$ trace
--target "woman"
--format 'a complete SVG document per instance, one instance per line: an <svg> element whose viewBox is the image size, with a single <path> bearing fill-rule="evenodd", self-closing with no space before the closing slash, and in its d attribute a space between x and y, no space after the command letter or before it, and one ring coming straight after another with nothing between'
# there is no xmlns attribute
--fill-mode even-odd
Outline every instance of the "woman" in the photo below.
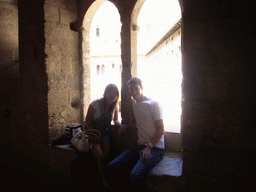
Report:
<svg viewBox="0 0 256 192"><path fill-rule="evenodd" d="M119 92L117 86L113 84L109 84L105 89L104 93L103 98L92 101L88 109L86 117L86 124L88 129L95 129L101 132L101 138L94 136L93 141L91 152L92 151L96 159L100 174L102 178L105 190L110 190L110 186L106 177L106 166L105 162L108 156L109 150L109 133L108 129L111 124L112 119L115 125L120 126L118 119L118 106L117 108L119 97Z"/></svg>

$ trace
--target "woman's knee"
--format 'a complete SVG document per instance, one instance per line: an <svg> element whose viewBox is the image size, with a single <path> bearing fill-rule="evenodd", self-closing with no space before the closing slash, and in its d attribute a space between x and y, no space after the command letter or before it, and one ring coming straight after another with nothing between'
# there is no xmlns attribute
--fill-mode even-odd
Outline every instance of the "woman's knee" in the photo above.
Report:
<svg viewBox="0 0 256 192"><path fill-rule="evenodd" d="M95 147L92 148L92 152L95 157L97 161L103 161L104 157L104 153L102 151L100 147L93 146Z"/></svg>

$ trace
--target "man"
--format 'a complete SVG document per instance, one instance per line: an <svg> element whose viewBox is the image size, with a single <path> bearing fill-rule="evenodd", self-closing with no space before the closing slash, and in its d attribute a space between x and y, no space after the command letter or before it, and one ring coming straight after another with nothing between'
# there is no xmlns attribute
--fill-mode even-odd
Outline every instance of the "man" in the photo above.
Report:
<svg viewBox="0 0 256 192"><path fill-rule="evenodd" d="M135 189L142 191L142 190L146 189L146 177L149 172L156 164L160 162L163 157L164 153L164 132L163 117L161 108L159 104L155 101L143 95L143 89L142 82L139 78L133 77L128 81L129 92L132 97L132 104L135 122L128 124L123 125L120 127L119 134L122 135L124 134L127 127L138 127L138 136L137 145L134 146L126 150L119 156L111 162L108 166L109 175L113 182L114 180L116 186L118 182L125 182L130 181L131 186Z"/></svg>

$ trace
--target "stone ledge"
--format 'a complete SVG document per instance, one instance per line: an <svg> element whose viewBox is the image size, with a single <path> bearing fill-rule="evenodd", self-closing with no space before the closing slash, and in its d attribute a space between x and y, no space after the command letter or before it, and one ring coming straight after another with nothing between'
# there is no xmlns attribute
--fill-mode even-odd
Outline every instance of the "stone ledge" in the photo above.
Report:
<svg viewBox="0 0 256 192"><path fill-rule="evenodd" d="M182 164L183 166L182 154L177 152L165 152L165 155L161 161L152 169L148 175L148 177L151 176L160 176L164 175L173 176L181 176L182 174Z"/></svg>
<svg viewBox="0 0 256 192"><path fill-rule="evenodd" d="M68 144L64 145L60 145L50 146L53 147L63 149L71 151L76 153L77 151L77 149L71 144Z"/></svg>
<svg viewBox="0 0 256 192"><path fill-rule="evenodd" d="M168 191L175 188L175 191L180 190L182 190L183 186L184 186L182 177L182 171L183 161L181 152L171 152L165 151L165 155L161 161L149 172L147 179L147 187L149 191Z"/></svg>
<svg viewBox="0 0 256 192"><path fill-rule="evenodd" d="M185 190L185 186L184 179L182 176L182 168L183 164L182 153L180 152L173 152L165 151L165 154L163 158L149 173L147 177L147 185L148 191L153 192L164 191L168 191L171 189L175 191L183 191ZM73 147L71 143L66 145L61 145L53 146L53 147L65 150L67 150L73 153L76 153L77 151L74 146Z"/></svg>

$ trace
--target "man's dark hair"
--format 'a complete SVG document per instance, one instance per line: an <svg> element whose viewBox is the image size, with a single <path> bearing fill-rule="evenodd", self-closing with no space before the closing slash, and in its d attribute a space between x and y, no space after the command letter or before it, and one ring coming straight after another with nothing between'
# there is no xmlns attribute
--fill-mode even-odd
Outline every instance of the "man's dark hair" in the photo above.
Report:
<svg viewBox="0 0 256 192"><path fill-rule="evenodd" d="M140 79L136 77L132 77L128 80L127 85L135 83L137 84L141 87L142 87L142 83L141 79Z"/></svg>

